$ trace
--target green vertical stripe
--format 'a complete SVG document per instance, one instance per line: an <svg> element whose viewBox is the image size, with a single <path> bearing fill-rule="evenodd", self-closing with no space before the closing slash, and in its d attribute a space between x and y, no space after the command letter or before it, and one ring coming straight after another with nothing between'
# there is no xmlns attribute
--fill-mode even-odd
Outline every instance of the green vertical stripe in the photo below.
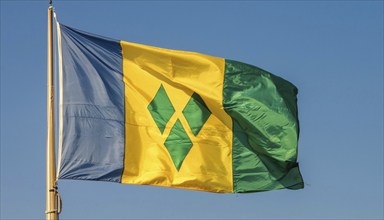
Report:
<svg viewBox="0 0 384 220"><path fill-rule="evenodd" d="M284 188L295 189L303 188L303 181L297 163L297 147L299 128L297 109L297 88L292 84L285 80L254 66L242 63L236 61L226 60L224 85L223 94L223 105L226 111L231 117L233 121L233 170L234 192L248 192L272 190Z"/></svg>

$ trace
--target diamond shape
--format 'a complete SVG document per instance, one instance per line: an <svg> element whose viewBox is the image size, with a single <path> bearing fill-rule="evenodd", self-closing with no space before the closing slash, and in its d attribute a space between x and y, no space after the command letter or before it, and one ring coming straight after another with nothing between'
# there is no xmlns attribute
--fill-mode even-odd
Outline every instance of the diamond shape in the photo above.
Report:
<svg viewBox="0 0 384 220"><path fill-rule="evenodd" d="M172 116L174 114L175 110L162 84L160 87L155 96L147 108L150 112L153 118L161 133L163 133L166 125L169 120Z"/></svg>
<svg viewBox="0 0 384 220"><path fill-rule="evenodd" d="M197 136L197 135L211 114L210 110L208 108L202 99L197 93L193 93L193 94L185 107L182 112L188 123L194 135Z"/></svg>
<svg viewBox="0 0 384 220"><path fill-rule="evenodd" d="M179 119L178 118L175 124L172 128L169 135L166 140L164 144L170 155L177 170L179 171L180 168L185 158L193 145L191 141L183 127Z"/></svg>

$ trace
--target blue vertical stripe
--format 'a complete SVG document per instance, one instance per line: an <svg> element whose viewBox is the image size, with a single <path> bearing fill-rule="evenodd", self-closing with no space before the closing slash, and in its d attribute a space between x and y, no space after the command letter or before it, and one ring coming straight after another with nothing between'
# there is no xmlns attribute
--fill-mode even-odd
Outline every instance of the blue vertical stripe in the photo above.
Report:
<svg viewBox="0 0 384 220"><path fill-rule="evenodd" d="M122 53L119 41L97 36L60 24L61 32L62 57L63 67L63 122L61 164L59 178L64 179L71 179L94 180L120 182L124 164L124 88L122 68Z"/></svg>

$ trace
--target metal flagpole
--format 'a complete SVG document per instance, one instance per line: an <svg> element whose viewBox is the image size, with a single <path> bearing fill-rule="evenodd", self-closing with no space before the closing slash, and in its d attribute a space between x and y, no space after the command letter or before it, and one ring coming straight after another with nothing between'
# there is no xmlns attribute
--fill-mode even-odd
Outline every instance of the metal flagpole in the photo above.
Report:
<svg viewBox="0 0 384 220"><path fill-rule="evenodd" d="M50 5L48 9L48 47L47 74L47 79L48 83L47 94L47 135L46 158L46 220L57 220L59 212L58 207L58 197L56 181L55 151L55 147L54 114L54 101L53 70L53 17L53 13L52 0L50 0L49 3Z"/></svg>

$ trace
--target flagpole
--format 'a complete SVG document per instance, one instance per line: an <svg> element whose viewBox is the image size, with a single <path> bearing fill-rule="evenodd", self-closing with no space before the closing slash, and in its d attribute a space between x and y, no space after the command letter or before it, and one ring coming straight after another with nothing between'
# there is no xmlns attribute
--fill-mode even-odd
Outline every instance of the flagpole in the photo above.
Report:
<svg viewBox="0 0 384 220"><path fill-rule="evenodd" d="M47 135L46 158L46 220L58 220L58 200L56 180L55 153L55 147L54 114L54 97L53 74L53 18L53 13L52 0L50 0L49 3L50 5L48 9L48 42L47 79L48 83L47 90Z"/></svg>

